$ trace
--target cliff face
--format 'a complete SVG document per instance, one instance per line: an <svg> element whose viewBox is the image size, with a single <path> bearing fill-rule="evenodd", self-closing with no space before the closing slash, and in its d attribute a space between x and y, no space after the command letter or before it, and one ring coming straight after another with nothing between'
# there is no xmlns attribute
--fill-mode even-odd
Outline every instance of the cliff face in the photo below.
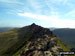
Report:
<svg viewBox="0 0 75 56"><path fill-rule="evenodd" d="M60 50L61 52L62 50L58 45L57 47L57 43L56 39L53 34L49 29L41 27L42 26L35 25L34 23L27 28L30 28L31 33L32 31L32 35L27 42L29 43L27 45L20 55L21 56L57 56ZM24 28L20 29L23 30L24 30Z"/></svg>

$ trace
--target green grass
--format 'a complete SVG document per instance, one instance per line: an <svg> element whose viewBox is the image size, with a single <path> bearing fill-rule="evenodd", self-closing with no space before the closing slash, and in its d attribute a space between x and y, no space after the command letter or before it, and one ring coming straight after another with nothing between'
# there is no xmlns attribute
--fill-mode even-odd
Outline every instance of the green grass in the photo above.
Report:
<svg viewBox="0 0 75 56"><path fill-rule="evenodd" d="M62 51L70 51L70 49L58 38L56 38L58 45L59 46L64 50Z"/></svg>
<svg viewBox="0 0 75 56"><path fill-rule="evenodd" d="M12 30L11 30L7 32L0 33L0 56L11 56L15 54L15 55L17 55L22 49L26 44L28 39L30 39L28 38L32 36L32 31L30 32L31 31L26 32L26 33L22 31L21 33L20 31L20 35L18 31L20 29L14 29ZM16 54L14 53L18 53Z"/></svg>
<svg viewBox="0 0 75 56"><path fill-rule="evenodd" d="M18 50L14 55L13 53L13 56L17 56L22 53L23 49L24 50L28 43L26 43L23 47Z"/></svg>
<svg viewBox="0 0 75 56"><path fill-rule="evenodd" d="M17 36L18 38L18 36L16 32L14 31L7 31L9 32L0 33L0 56L6 56L3 54L6 50L7 52L7 49L14 45L18 40Z"/></svg>

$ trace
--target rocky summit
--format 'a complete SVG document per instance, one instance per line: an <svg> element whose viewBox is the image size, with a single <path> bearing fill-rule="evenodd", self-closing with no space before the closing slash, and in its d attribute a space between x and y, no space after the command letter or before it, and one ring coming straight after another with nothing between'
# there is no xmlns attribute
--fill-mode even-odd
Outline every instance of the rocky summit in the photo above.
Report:
<svg viewBox="0 0 75 56"><path fill-rule="evenodd" d="M62 51L61 46L60 48L57 44L56 37L54 35L49 29L45 28L42 27L35 24L35 23L31 24L33 25L27 26L30 30L28 30L32 32L32 36L29 38L27 42L28 42L26 46L19 56L58 56L60 50L61 51ZM20 29L24 31L24 28Z"/></svg>

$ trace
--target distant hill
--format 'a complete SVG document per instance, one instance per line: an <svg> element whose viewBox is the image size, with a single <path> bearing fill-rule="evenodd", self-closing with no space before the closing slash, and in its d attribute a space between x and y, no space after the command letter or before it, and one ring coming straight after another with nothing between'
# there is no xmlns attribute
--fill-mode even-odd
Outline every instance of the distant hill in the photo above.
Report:
<svg viewBox="0 0 75 56"><path fill-rule="evenodd" d="M52 27L48 28L52 31L58 28Z"/></svg>
<svg viewBox="0 0 75 56"><path fill-rule="evenodd" d="M75 29L63 28L61 29L57 29L53 30L53 32L56 36L60 38L62 42L63 42L70 48L75 48Z"/></svg>
<svg viewBox="0 0 75 56"><path fill-rule="evenodd" d="M14 28L12 27L0 27L0 32L5 32L10 30Z"/></svg>

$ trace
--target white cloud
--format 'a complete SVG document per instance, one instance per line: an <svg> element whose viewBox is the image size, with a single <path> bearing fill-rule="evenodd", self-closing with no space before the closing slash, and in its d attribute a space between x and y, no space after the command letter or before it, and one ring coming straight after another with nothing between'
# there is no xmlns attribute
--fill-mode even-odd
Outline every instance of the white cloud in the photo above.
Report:
<svg viewBox="0 0 75 56"><path fill-rule="evenodd" d="M44 4L42 4L37 0L27 0L28 4L27 6L30 8L31 8L35 11L37 12L35 13L39 13L37 14L41 13L43 5Z"/></svg>
<svg viewBox="0 0 75 56"><path fill-rule="evenodd" d="M19 4L23 5L23 3L22 3L17 0L0 0L0 2L4 3L13 4Z"/></svg>
<svg viewBox="0 0 75 56"><path fill-rule="evenodd" d="M23 16L29 17L35 19L43 20L50 21L48 20L53 21L58 19L58 16L53 16L49 17L44 15L38 15L30 13L18 13L18 15Z"/></svg>
<svg viewBox="0 0 75 56"><path fill-rule="evenodd" d="M31 18L40 20L45 21L49 23L50 21L51 27L53 27L66 28L66 27L69 28L75 28L75 20L67 19L62 19L58 17L60 16L51 16L39 15L34 14L30 13L18 13L19 16L23 16ZM45 22L44 21L44 23L45 23Z"/></svg>
<svg viewBox="0 0 75 56"><path fill-rule="evenodd" d="M8 14L12 14L15 15L15 14L23 12L23 10L19 9L14 9L16 10L11 10L7 11Z"/></svg>
<svg viewBox="0 0 75 56"><path fill-rule="evenodd" d="M75 28L75 20L65 19L58 19L58 20L53 22L52 25L53 27L64 28Z"/></svg>
<svg viewBox="0 0 75 56"><path fill-rule="evenodd" d="M48 6L52 4L53 5L58 5L62 4L62 5L67 3L69 0L45 0Z"/></svg>

